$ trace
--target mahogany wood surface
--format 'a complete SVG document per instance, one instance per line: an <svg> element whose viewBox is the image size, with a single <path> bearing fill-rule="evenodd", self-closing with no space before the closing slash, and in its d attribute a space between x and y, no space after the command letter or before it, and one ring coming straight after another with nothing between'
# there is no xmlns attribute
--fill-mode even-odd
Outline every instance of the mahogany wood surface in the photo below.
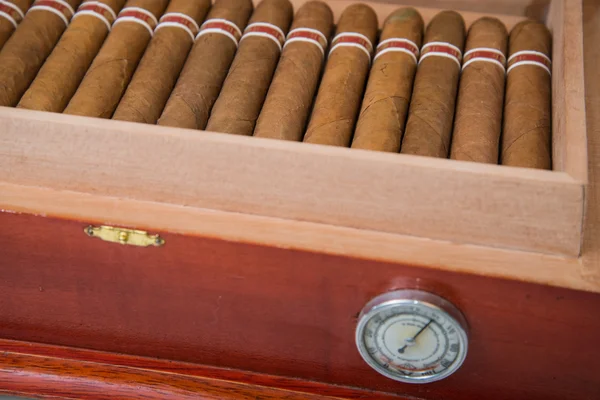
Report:
<svg viewBox="0 0 600 400"><path fill-rule="evenodd" d="M409 398L381 393L288 378L185 363L40 344L5 340L0 340L0 348L3 358L0 368L0 392L31 396L54 396L96 399L103 398L114 399L163 398L184 399L189 395L196 399L294 399L334 399L409 400Z"/></svg>
<svg viewBox="0 0 600 400"><path fill-rule="evenodd" d="M597 317L600 295L513 281L467 275L403 265L232 242L215 239L163 234L167 244L161 248L138 248L103 242L83 234L86 223L0 212L0 241L4 255L0 260L0 338L47 343L246 370L275 375L388 392L427 399L467 399L485 395L487 399L595 399L600 397L597 373L600 367L600 321ZM457 374L441 382L418 386L396 383L374 373L360 358L353 343L356 316L366 302L374 296L398 288L418 288L434 292L455 303L465 314L470 325L470 349L466 362Z"/></svg>

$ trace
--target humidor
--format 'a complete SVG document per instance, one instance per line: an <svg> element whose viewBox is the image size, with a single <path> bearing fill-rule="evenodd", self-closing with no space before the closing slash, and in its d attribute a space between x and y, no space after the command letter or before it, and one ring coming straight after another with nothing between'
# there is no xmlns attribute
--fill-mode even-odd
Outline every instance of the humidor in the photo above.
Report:
<svg viewBox="0 0 600 400"><path fill-rule="evenodd" d="M588 156L586 129L582 4L579 0L485 0L404 0L400 1L364 1L376 10L381 25L388 15L402 5L416 6L427 24L438 11L449 8L461 12L468 26L483 14L498 17L509 29L528 16L546 22L553 35L552 74L553 171L546 171L298 143L0 107L0 338L242 370L373 391L365 396L410 396L423 399L586 398L599 392L593 366L600 357L598 345L581 352L577 344L600 335L600 323L593 315L600 303L600 268L596 260L597 224L588 199ZM362 361L354 345L354 330L361 307L376 295L400 288L419 288L451 300L464 314L469 325L471 346L464 366L450 378L428 385L400 384L377 374ZM327 0L337 19L352 1ZM10 369L6 364L0 368L0 389ZM569 372L564 375L547 364L567 365ZM29 393L14 383L12 392ZM295 11L305 1L293 0ZM136 368L134 361L121 361Z"/></svg>

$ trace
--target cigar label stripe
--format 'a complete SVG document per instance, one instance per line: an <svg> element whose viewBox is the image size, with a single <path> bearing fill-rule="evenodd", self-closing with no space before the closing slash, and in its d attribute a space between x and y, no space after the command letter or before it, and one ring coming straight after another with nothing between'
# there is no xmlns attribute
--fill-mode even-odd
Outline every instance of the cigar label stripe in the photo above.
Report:
<svg viewBox="0 0 600 400"><path fill-rule="evenodd" d="M183 29L188 32L194 42L195 37L198 33L200 29L196 21L192 18L185 14L179 13L168 13L163 16L160 20L158 25L155 30L155 32L160 29L164 27L174 27L178 28Z"/></svg>
<svg viewBox="0 0 600 400"><path fill-rule="evenodd" d="M251 36L264 37L268 38L274 41L278 46L281 51L282 47L285 41L285 35L282 30L278 27L272 24L259 22L251 24L245 29L244 34L240 40L240 42L246 38Z"/></svg>
<svg viewBox="0 0 600 400"><path fill-rule="evenodd" d="M383 41L377 46L377 53L374 59L374 61L379 57L384 54L391 52L402 52L411 55L416 64L420 53L418 46L413 42L407 39L403 38L391 38Z"/></svg>
<svg viewBox="0 0 600 400"><path fill-rule="evenodd" d="M443 42L431 42L426 44L422 47L421 54L421 58L419 64L425 59L429 57L434 56L449 58L454 60L458 65L460 69L461 63L462 54L461 50L457 47L449 43Z"/></svg>
<svg viewBox="0 0 600 400"><path fill-rule="evenodd" d="M91 16L99 19L104 22L110 32L112 23L116 20L117 16L110 6L96 1L90 1L82 4L79 8L77 12L73 17L72 20L80 16L85 15ZM108 13L108 16L105 14Z"/></svg>
<svg viewBox="0 0 600 400"><path fill-rule="evenodd" d="M29 10L28 13L34 11L40 10L52 12L58 16L62 19L66 26L68 26L70 20L74 14L74 10L69 4L62 0L37 0Z"/></svg>
<svg viewBox="0 0 600 400"><path fill-rule="evenodd" d="M506 63L506 58L504 54L500 51L496 49L490 48L476 48L466 52L463 58L463 70L469 65L475 62L481 61L482 62L490 62L498 65L504 72Z"/></svg>
<svg viewBox="0 0 600 400"><path fill-rule="evenodd" d="M0 17L3 17L9 21L14 27L16 29L18 25L24 17L23 12L16 5L6 1L0 0Z"/></svg>
<svg viewBox="0 0 600 400"><path fill-rule="evenodd" d="M345 47L354 47L359 48L366 53L370 61L373 51L373 46L370 40L365 36L359 33L351 32L345 32L337 35L332 41L332 47L329 53L330 56L336 48Z"/></svg>
<svg viewBox="0 0 600 400"><path fill-rule="evenodd" d="M538 66L544 68L551 76L551 69L552 65L551 61L548 56L540 52L534 51L521 51L514 54L509 58L508 63L508 67L507 74L512 70L517 67L523 65L531 65Z"/></svg>
<svg viewBox="0 0 600 400"><path fill-rule="evenodd" d="M222 34L230 38L234 42L237 47L239 41L242 36L242 33L238 26L232 22L224 19L211 19L204 22L200 28L200 31L196 37L196 41L200 37L205 34L211 33L215 33Z"/></svg>
<svg viewBox="0 0 600 400"><path fill-rule="evenodd" d="M10 1L0 0L0 5L3 5L13 10L17 13L21 21L25 16L25 15L21 9L15 4L11 3ZM18 21L18 18L14 18L17 19Z"/></svg>
<svg viewBox="0 0 600 400"><path fill-rule="evenodd" d="M142 8L138 7L127 7L120 12L118 17L113 26L118 24L122 22L132 22L137 23L145 27L149 32L152 37L153 35L153 31L156 26L158 22L155 16L150 12Z"/></svg>
<svg viewBox="0 0 600 400"><path fill-rule="evenodd" d="M328 43L327 39L323 33L315 29L307 28L298 28L289 32L285 43L284 48L290 43L297 42L304 42L311 43L318 46L323 56L324 56Z"/></svg>

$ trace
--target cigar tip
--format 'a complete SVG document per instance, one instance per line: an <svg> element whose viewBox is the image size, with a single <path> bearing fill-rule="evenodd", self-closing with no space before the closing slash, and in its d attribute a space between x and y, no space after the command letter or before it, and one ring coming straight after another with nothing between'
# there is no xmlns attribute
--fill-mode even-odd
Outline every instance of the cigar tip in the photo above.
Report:
<svg viewBox="0 0 600 400"><path fill-rule="evenodd" d="M510 34L510 40L511 54L515 51L514 49L519 48L524 45L526 47L530 50L540 51L549 56L551 51L552 35L544 23L529 19L521 22L514 26Z"/></svg>
<svg viewBox="0 0 600 400"><path fill-rule="evenodd" d="M386 18L385 23L396 21L400 21L412 19L416 19L422 26L424 23L421 15L415 8L409 7L405 7L396 10Z"/></svg>
<svg viewBox="0 0 600 400"><path fill-rule="evenodd" d="M326 14L332 21L333 17L333 13L329 5L323 1L317 0L311 0L304 4L298 11L299 12L305 10L306 12L317 13L321 13Z"/></svg>
<svg viewBox="0 0 600 400"><path fill-rule="evenodd" d="M494 17L486 16L480 18L474 22L469 29L469 34L471 34L475 31L480 30L478 29L485 30L491 30L493 29L505 35L509 35L505 25L498 19Z"/></svg>

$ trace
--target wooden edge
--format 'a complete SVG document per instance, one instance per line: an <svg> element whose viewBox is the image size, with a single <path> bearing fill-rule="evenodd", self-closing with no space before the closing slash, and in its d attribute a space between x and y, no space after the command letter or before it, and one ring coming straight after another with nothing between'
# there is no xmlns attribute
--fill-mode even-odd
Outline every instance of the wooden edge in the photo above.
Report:
<svg viewBox="0 0 600 400"><path fill-rule="evenodd" d="M319 223L482 245L494 246L577 257L580 253L583 209L583 187L564 173L522 169L455 161L295 143L197 131L5 108L0 108L0 121L7 128L0 132L0 181L13 184L101 194L106 196L159 202Z"/></svg>
<svg viewBox="0 0 600 400"><path fill-rule="evenodd" d="M96 399L116 398L139 399L261 399L319 400L340 399L409 400L404 397L283 377L163 360L64 347L0 339L0 392L31 396Z"/></svg>
<svg viewBox="0 0 600 400"><path fill-rule="evenodd" d="M39 215L43 217L63 218L81 221L82 234L86 224L107 224L148 230L152 233L167 232L186 235L210 237L230 241L249 243L350 257L400 263L434 269L515 280L585 291L600 293L600 280L596 275L586 274L580 259L453 243L400 235L304 222L157 203L105 197L66 191L58 191L45 188L20 186L0 182L0 210Z"/></svg>
<svg viewBox="0 0 600 400"><path fill-rule="evenodd" d="M565 172L578 182L586 186L588 179L587 173L588 155L586 131L586 120L583 42L582 7L582 1L574 1L554 0L548 20L554 34L553 49L553 132L553 149L554 169Z"/></svg>
<svg viewBox="0 0 600 400"><path fill-rule="evenodd" d="M381 28L385 20L391 13L399 8L411 6L418 10L423 18L425 24L429 23L434 16L441 11L451 9L459 11L464 18L467 28L480 17L492 15L501 20L509 30L515 25L525 19L526 15L538 18L543 18L542 13L544 8L547 8L547 1L534 11L522 0L517 0L508 5L497 2L483 2L479 0L447 1L433 0L426 1L420 0L405 0L401 2L365 0L361 1L351 0L332 0L327 1L334 14L334 21L338 21L341 14L349 5L357 3L367 3L373 8L377 16ZM300 6L310 0L291 0L296 12ZM261 0L254 0L255 5Z"/></svg>
<svg viewBox="0 0 600 400"><path fill-rule="evenodd" d="M587 193L587 204L585 229L583 237L584 241L583 250L584 277L588 280L600 281L600 75L597 68L600 63L600 2L593 0L584 1L585 56L586 96L588 138L589 160L589 174L590 182Z"/></svg>

